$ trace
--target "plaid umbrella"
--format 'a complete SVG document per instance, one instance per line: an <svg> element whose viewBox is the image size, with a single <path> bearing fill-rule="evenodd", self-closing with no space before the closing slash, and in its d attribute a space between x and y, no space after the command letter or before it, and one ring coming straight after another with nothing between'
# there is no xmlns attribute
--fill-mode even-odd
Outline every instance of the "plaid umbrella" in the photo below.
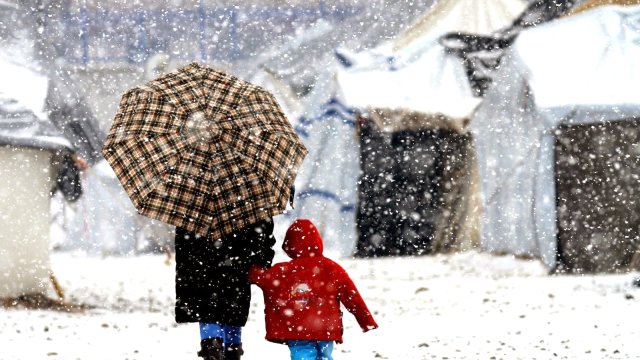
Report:
<svg viewBox="0 0 640 360"><path fill-rule="evenodd" d="M216 239L233 231L284 211L298 169L308 151L297 136L272 94L259 87L224 73L193 63L128 91L123 96L102 152L140 214Z"/></svg>

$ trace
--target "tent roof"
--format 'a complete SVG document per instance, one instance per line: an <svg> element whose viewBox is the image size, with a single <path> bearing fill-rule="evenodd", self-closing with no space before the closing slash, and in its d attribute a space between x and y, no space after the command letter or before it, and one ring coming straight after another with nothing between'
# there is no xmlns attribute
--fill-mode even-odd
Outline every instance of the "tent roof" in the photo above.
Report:
<svg viewBox="0 0 640 360"><path fill-rule="evenodd" d="M0 110L7 112L30 112L42 119L46 119L45 108L45 101L47 94L48 78L22 65L16 64L0 58Z"/></svg>
<svg viewBox="0 0 640 360"><path fill-rule="evenodd" d="M516 17L526 9L527 3L522 0L440 0L432 8L419 18L408 28L395 38L393 42L393 50L398 50L415 42L430 41L446 33L453 32L460 32L483 35L488 35L511 24Z"/></svg>
<svg viewBox="0 0 640 360"><path fill-rule="evenodd" d="M45 111L45 102L48 86L48 78L22 65L13 63L0 58L0 145L9 145L19 147L26 147L55 150L64 148L71 149L71 145L53 125L47 118Z"/></svg>
<svg viewBox="0 0 640 360"><path fill-rule="evenodd" d="M640 0L587 0L572 8L565 16L571 16L597 7L609 5L619 5L623 6L638 5L640 4Z"/></svg>
<svg viewBox="0 0 640 360"><path fill-rule="evenodd" d="M468 118L481 100L473 96L466 75L464 68L459 58L445 52L443 47L438 43L433 43L431 47L425 50L418 59L397 69L391 68L346 69L338 72L338 80L346 103L350 106L362 109L403 109L430 114L441 114L456 119Z"/></svg>
<svg viewBox="0 0 640 360"><path fill-rule="evenodd" d="M519 0L444 0L438 2L411 26L393 40L365 53L357 54L341 53L356 65L339 72L338 78L347 104L356 108L381 109L402 109L430 114L440 114L455 120L467 119L481 100L474 96L467 78L466 70L459 58L447 52L437 40L442 34L458 31L483 34L488 34L510 24L527 6L526 2Z"/></svg>
<svg viewBox="0 0 640 360"><path fill-rule="evenodd" d="M540 107L558 107L570 105L609 105L640 104L640 94L637 90L637 86L640 82L640 69L637 65L640 61L640 6L629 7L607 6L539 26L522 32L514 44L514 56L534 95L535 103Z"/></svg>
<svg viewBox="0 0 640 360"><path fill-rule="evenodd" d="M400 31L410 21L420 14L424 8L428 8L435 0L416 0L409 3L402 1L375 1L366 3L357 14L337 23L320 20L294 37L286 39L283 43L272 46L271 50L250 59L244 65L249 73L263 66L269 69L295 88L301 88L316 83L319 70L334 66L335 60L331 51L337 47L344 47L355 50L367 49L378 45L382 39L389 39Z"/></svg>

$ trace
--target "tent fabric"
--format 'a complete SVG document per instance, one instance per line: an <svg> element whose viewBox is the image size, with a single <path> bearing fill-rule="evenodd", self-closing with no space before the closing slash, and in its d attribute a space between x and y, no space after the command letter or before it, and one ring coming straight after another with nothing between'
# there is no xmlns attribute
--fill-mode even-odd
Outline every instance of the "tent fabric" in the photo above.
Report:
<svg viewBox="0 0 640 360"><path fill-rule="evenodd" d="M388 109L386 108L374 108L369 111L368 116L382 131L389 132L395 132L405 130L438 129L447 129L459 133L465 133L465 129L469 122L469 118L462 118L454 119L442 113L425 113L412 111L407 109L399 108Z"/></svg>
<svg viewBox="0 0 640 360"><path fill-rule="evenodd" d="M519 33L526 28L550 21L563 15L574 5L574 0L537 0L529 3L524 11L514 20L510 26L501 29L491 34L473 34L454 32L450 32L440 37L439 42L451 52L462 59L471 86L477 96L483 97L487 89L491 86L493 75L500 66L502 56L511 45Z"/></svg>
<svg viewBox="0 0 640 360"><path fill-rule="evenodd" d="M393 50L397 51L408 46L414 46L426 41L431 41L448 32L455 32L487 35L510 25L515 18L527 8L527 2L520 0L440 0L431 9L418 19L395 39L392 46Z"/></svg>
<svg viewBox="0 0 640 360"><path fill-rule="evenodd" d="M356 225L355 212L359 166L359 148L355 128L355 112L345 105L336 90L333 72L330 68L319 75L319 80L314 88L302 101L304 113L293 121L294 128L309 151L309 155L300 168L296 180L296 197L293 210L286 214L290 219L299 218L307 218L313 220L324 239L325 253L338 257L350 256L354 253L356 238Z"/></svg>
<svg viewBox="0 0 640 360"><path fill-rule="evenodd" d="M548 23L523 31L503 60L492 87L472 118L471 129L475 137L480 174L483 209L481 237L482 246L491 251L536 256L552 269L557 265L557 225L554 161L554 130L561 124L600 123L613 120L636 117L640 112L640 96L634 89L640 81L640 72L636 65L640 59L640 30L637 26L640 13L640 7L625 8L610 6Z"/></svg>
<svg viewBox="0 0 640 360"><path fill-rule="evenodd" d="M87 101L75 84L74 80L70 77L68 73L63 71L59 71L55 73L55 77L49 81L47 95L45 101L45 108L48 113L48 117L53 124L61 131L63 136L72 144L75 151L85 160L91 165L95 164L102 156L100 153L106 134L99 126L98 121L89 107Z"/></svg>
<svg viewBox="0 0 640 360"><path fill-rule="evenodd" d="M467 79L467 70L461 60L442 46L436 39L449 31L462 31L489 33L509 24L525 9L526 3L519 1L493 1L489 3L462 0L439 2L411 27L393 40L365 53L354 54L339 49L343 64L352 64L338 71L337 78L345 103L361 112L377 126L379 131L391 132L379 140L372 129L368 134L372 138L361 140L361 157L368 160L361 164L364 173L377 170L400 150L387 146L390 140L403 134L431 131L452 131L452 136L440 141L431 155L439 158L449 172L443 172L439 178L418 178L406 175L418 183L404 184L410 186L441 188L450 187L439 195L443 199L429 212L423 211L424 201L413 204L421 219L428 217L432 228L421 231L432 234L423 239L410 235L417 230L411 226L403 230L405 219L367 217L374 213L369 208L384 208L383 203L379 204L366 193L383 184L361 182L359 212L367 215L359 217L361 230L369 225L382 233L371 235L369 230L360 233L359 252L364 247L379 248L379 243L389 236L400 241L418 241L425 251L445 251L472 247L477 239L478 201L473 192L478 190L475 162L470 150L471 137L465 134L468 121L481 100L473 92ZM415 139L408 142L419 144L405 149L403 158L418 159L423 156L421 149L426 146L423 142L433 140L429 135L414 135ZM412 251L403 248L406 244L385 244L391 251ZM380 194L378 200L402 198L401 191L394 191L391 197ZM391 168L386 170L392 178L403 178ZM393 187L394 183L380 177L379 181L388 182L387 186ZM367 141L378 144L378 148L370 146ZM392 230L387 223L397 224ZM481 19L475 23L468 19Z"/></svg>
<svg viewBox="0 0 640 360"><path fill-rule="evenodd" d="M587 0L580 3L573 7L567 12L566 16L570 16L602 6L610 5L631 6L636 5L640 5L640 0Z"/></svg>
<svg viewBox="0 0 640 360"><path fill-rule="evenodd" d="M357 234L355 215L359 169L359 143L356 132L355 111L345 102L334 74L340 66L335 56L328 48L345 47L356 50L378 46L380 39L387 39L398 33L412 19L435 1L433 0L418 0L411 3L401 2L375 1L367 3L362 11L338 24L319 22L275 50L251 59L248 68L265 70L277 76L277 82L285 82L291 90L282 89L274 91L274 95L285 104L292 104L285 112L310 153L299 170L296 180L296 192L295 207L284 216L274 218L276 235L284 232L292 220L297 217L309 218L316 224L325 241L325 252L337 258L351 256L354 252ZM261 75L256 74L254 82L272 89L279 86L268 79L264 82L256 79ZM293 93L298 97L297 101L287 101L286 97Z"/></svg>
<svg viewBox="0 0 640 360"><path fill-rule="evenodd" d="M445 52L443 47L438 43L434 43L423 52L418 59L400 67L351 68L342 70L338 73L338 81L344 95L345 101L352 107L367 110L378 108L399 109L405 109L430 114L444 114L458 122L471 115L472 111L480 103L481 99L474 97L466 77L466 73L462 62L455 56Z"/></svg>
<svg viewBox="0 0 640 360"><path fill-rule="evenodd" d="M515 45L516 53L526 67L529 77L528 82L535 96L536 104L540 107L559 107L567 105L614 105L639 103L640 95L634 89L640 78L640 69L637 65L640 57L640 17L638 13L639 7L614 7L598 9L567 18L521 33ZM562 66L568 63L567 59L575 59L570 66ZM550 57L545 54L555 54ZM562 64L557 60L562 58Z"/></svg>
<svg viewBox="0 0 640 360"><path fill-rule="evenodd" d="M477 98L467 79L467 69L458 57L444 48L438 41L439 36L452 32L464 32L486 35L510 24L527 6L526 2L518 0L484 1L467 0L439 1L411 26L396 36L394 40L387 42L363 54L348 54L353 65L338 72L338 81L347 103L354 108L369 110L376 108L405 109L431 114L442 113L457 123L470 116L482 99Z"/></svg>
<svg viewBox="0 0 640 360"><path fill-rule="evenodd" d="M45 103L48 87L48 78L21 64L13 63L0 58L0 110L0 145L6 145L18 147L25 147L54 150L69 149L71 145L47 118Z"/></svg>

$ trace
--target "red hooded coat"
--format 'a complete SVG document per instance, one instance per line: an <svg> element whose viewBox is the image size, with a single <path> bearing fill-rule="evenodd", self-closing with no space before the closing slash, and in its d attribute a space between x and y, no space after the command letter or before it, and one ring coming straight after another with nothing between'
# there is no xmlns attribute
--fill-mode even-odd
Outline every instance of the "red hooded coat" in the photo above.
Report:
<svg viewBox="0 0 640 360"><path fill-rule="evenodd" d="M378 327L360 294L344 269L338 264L322 255L323 247L322 240L316 228L310 220L300 219L294 222L287 231L283 245L283 249L293 260L279 263L268 269L252 268L249 274L250 281L261 288L264 294L267 340L281 343L290 340L300 340L335 341L341 344L343 331L340 307L341 302L353 315L364 332Z"/></svg>

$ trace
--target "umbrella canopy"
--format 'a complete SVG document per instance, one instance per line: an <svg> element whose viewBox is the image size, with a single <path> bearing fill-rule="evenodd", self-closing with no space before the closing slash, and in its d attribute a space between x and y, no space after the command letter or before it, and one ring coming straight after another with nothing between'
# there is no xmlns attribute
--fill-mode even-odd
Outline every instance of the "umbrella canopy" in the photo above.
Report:
<svg viewBox="0 0 640 360"><path fill-rule="evenodd" d="M123 96L102 152L139 213L215 239L263 219L282 213L285 209L297 171L307 152L272 94L259 87L227 74L208 68L197 63L193 63L142 85L129 90Z"/></svg>

